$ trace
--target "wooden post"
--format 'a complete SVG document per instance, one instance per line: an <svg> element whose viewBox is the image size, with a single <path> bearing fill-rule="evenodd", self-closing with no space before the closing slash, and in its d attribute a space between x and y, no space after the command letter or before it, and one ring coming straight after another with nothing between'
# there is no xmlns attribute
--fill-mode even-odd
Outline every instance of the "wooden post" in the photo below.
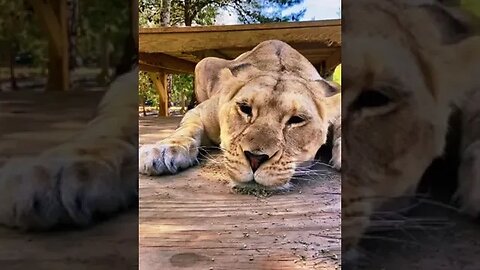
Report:
<svg viewBox="0 0 480 270"><path fill-rule="evenodd" d="M68 26L68 12L66 0L29 0L35 12L40 19L41 23L48 35L49 47L49 57L48 72L47 91L67 91L70 85L69 62Z"/></svg>
<svg viewBox="0 0 480 270"><path fill-rule="evenodd" d="M158 116L168 116L168 104L167 83L167 77L165 73L163 72L158 72L156 73L150 72L148 73L156 88L159 94L159 112Z"/></svg>

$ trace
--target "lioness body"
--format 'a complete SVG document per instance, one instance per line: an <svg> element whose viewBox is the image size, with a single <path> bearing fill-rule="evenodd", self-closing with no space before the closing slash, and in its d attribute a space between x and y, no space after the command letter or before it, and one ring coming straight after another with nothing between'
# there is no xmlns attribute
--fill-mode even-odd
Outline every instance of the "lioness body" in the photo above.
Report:
<svg viewBox="0 0 480 270"><path fill-rule="evenodd" d="M235 184L255 181L265 186L276 187L287 184L298 166L302 163L313 159L317 151L326 141L328 126L338 120L340 113L340 95L334 87L323 79L307 59L284 42L278 41L267 41L261 43L252 50L243 54L231 61L215 58L206 58L197 64L195 72L195 91L200 104L185 115L180 126L172 136L154 145L143 146L140 150L139 168L141 173L155 175L175 173L196 163L199 146L208 142L220 145L224 153L226 169ZM335 153L333 163L335 167L340 168L340 130L337 128Z"/></svg>

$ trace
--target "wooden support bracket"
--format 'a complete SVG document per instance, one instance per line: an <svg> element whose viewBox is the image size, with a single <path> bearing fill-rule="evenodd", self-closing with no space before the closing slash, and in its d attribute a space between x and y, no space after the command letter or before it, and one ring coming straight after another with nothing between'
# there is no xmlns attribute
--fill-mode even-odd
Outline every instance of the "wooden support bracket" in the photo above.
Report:
<svg viewBox="0 0 480 270"><path fill-rule="evenodd" d="M152 72L148 72L148 73L156 88L159 94L159 116L168 116L168 102L167 83L167 78L166 74L162 72L158 72L154 73Z"/></svg>

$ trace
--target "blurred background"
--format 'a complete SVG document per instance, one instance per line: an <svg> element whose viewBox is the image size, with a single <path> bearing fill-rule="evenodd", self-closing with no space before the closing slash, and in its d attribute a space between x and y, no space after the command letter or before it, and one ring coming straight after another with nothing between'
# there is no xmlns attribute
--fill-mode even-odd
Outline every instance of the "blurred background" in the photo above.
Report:
<svg viewBox="0 0 480 270"><path fill-rule="evenodd" d="M105 0L50 0L46 1L32 0L0 0L0 91L4 92L13 91L62 91L72 89L83 89L107 85L118 72L122 73L132 65L132 57L136 52L133 41L132 17L133 13L131 7L137 6L131 1Z"/></svg>

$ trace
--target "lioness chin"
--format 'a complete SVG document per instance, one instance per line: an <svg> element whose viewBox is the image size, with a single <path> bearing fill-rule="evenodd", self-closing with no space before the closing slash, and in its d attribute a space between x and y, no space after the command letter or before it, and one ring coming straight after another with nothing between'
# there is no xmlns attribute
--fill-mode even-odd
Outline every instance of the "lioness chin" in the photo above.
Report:
<svg viewBox="0 0 480 270"><path fill-rule="evenodd" d="M340 93L336 86L323 79L309 61L286 43L274 40L261 43L253 49L230 61L217 58L205 58L197 64L195 71L195 89L197 98L200 104L185 115L179 127L171 136L152 145L145 145L140 148L139 163L139 170L141 174L156 175L175 173L196 164L199 147L207 141L219 145L223 151L226 169L233 183L245 183L253 181L267 187L279 187L287 184L300 164L314 159L316 152L326 142L328 126L336 122L332 165L339 170L341 166L340 156L341 140L339 125L340 109Z"/></svg>

